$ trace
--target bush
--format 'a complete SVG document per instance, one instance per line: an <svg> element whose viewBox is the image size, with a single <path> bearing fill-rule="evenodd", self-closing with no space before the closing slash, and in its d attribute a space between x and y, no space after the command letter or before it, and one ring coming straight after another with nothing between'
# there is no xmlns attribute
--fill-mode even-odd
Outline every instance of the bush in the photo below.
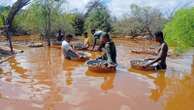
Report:
<svg viewBox="0 0 194 110"><path fill-rule="evenodd" d="M106 8L102 3L98 3L98 6L96 7L91 7L93 8L89 10L87 14L87 16L85 20L85 30L90 30L94 28L102 30L106 32L110 32L112 29L111 22L112 24L111 19L111 17L108 10Z"/></svg>
<svg viewBox="0 0 194 110"><path fill-rule="evenodd" d="M172 20L173 21L171 21L165 25L164 32L166 36L166 39L169 44L170 45L174 47L175 47L176 52L180 53L181 52L185 50L191 48L189 47L194 46L194 8L189 8L185 9L181 9L176 12Z"/></svg>

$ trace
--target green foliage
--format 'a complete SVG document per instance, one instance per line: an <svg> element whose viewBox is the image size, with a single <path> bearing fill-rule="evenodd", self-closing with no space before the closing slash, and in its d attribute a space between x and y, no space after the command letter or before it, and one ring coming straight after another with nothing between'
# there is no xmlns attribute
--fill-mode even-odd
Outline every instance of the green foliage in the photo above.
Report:
<svg viewBox="0 0 194 110"><path fill-rule="evenodd" d="M176 52L178 52L179 53L192 46L194 46L194 8L189 8L185 9L182 9L178 10L171 21L165 25L164 31L165 33L167 42L172 46L176 47Z"/></svg>
<svg viewBox="0 0 194 110"><path fill-rule="evenodd" d="M14 22L14 26L17 28L28 31L34 33L40 33L45 34L45 29L47 29L48 23L48 19L46 15L47 14L48 14L47 10L45 10L45 3L44 5L43 1L40 1L36 0L38 1L32 3L27 9L23 10L20 14L16 16L16 18ZM48 2L51 4L48 4L49 7L51 11L50 14L50 34L54 35L54 33L55 33L60 29L63 31L73 33L74 31L72 24L73 23L74 15L67 13L61 12L60 6L61 2L59 2L60 0L57 2Z"/></svg>
<svg viewBox="0 0 194 110"><path fill-rule="evenodd" d="M3 21L2 17L7 17L7 16L9 12L10 7L8 6L5 7L1 6L0 11L0 27L4 26L3 25Z"/></svg>
<svg viewBox="0 0 194 110"><path fill-rule="evenodd" d="M75 35L82 35L84 31L84 20L85 20L83 15L79 13L76 13L74 14L75 16L73 20L74 22L73 21L73 26L75 33Z"/></svg>
<svg viewBox="0 0 194 110"><path fill-rule="evenodd" d="M158 10L154 8L148 7L142 7L135 4L132 4L130 8L131 8L131 13L123 17L125 18L121 19L114 23L114 27L115 33L121 34L125 34L130 35L136 37L134 36L140 35L145 33L145 34L147 33L151 35L156 32L162 30L165 22L166 22L166 20L162 15L162 13Z"/></svg>
<svg viewBox="0 0 194 110"><path fill-rule="evenodd" d="M88 30L92 29L93 28L99 29L107 32L110 32L112 28L111 23L111 18L109 14L109 12L102 4L98 4L102 6L94 8L91 10L89 10L89 12L86 18L85 23L85 29Z"/></svg>

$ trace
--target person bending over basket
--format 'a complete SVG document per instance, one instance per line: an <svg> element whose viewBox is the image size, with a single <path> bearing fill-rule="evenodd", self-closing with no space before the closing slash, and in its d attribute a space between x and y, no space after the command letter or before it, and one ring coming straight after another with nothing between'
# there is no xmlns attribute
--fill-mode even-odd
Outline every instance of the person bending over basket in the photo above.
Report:
<svg viewBox="0 0 194 110"><path fill-rule="evenodd" d="M66 35L65 40L62 41L62 45L63 53L65 57L66 58L71 60L79 58L82 58L82 56L80 56L80 54L74 50L70 44L71 41L73 37L71 34L67 34L69 35Z"/></svg>
<svg viewBox="0 0 194 110"><path fill-rule="evenodd" d="M117 62L116 59L117 56L115 44L114 43L111 39L109 35L109 34L106 33L102 35L100 39L101 44L105 45L104 46L102 50L103 50L104 54L104 55L96 59L98 60L102 60L106 61L106 64L108 64L108 67L115 66Z"/></svg>
<svg viewBox="0 0 194 110"><path fill-rule="evenodd" d="M92 29L91 31L91 35L92 34L94 38L94 42L92 48L92 50L95 50L95 47L97 43L97 40L100 39L103 34L107 34L105 32L101 31L96 31L96 29ZM97 50L100 51L102 50L100 49L102 49L104 45L103 46L100 42L100 45Z"/></svg>
<svg viewBox="0 0 194 110"><path fill-rule="evenodd" d="M153 60L149 62L142 67L146 68L150 66L151 66L155 69L158 70L162 69L166 69L167 67L166 63L166 59L168 52L168 46L166 42L164 40L163 32L159 32L155 33L155 36L156 42L160 43L160 48L159 48L157 57L152 59L145 59L148 60ZM153 64L157 63L156 64L156 65Z"/></svg>

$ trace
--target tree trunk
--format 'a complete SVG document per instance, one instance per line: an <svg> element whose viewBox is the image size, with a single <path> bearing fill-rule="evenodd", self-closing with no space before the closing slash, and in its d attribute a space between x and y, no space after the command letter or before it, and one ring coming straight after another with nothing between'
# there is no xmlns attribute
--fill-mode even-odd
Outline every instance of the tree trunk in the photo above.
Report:
<svg viewBox="0 0 194 110"><path fill-rule="evenodd" d="M154 36L151 31L149 27L146 27L146 29L153 40Z"/></svg>
<svg viewBox="0 0 194 110"><path fill-rule="evenodd" d="M14 4L10 10L10 11L6 19L5 21L4 19L4 25L6 28L6 35L9 42L9 44L11 52L13 52L12 40L11 39L10 33L12 30L12 24L16 14L17 14L19 10L23 8L24 6L28 4L30 0L17 0Z"/></svg>
<svg viewBox="0 0 194 110"><path fill-rule="evenodd" d="M45 10L44 14L45 18L45 37L47 41L49 47L51 45L50 38L51 24L51 10L49 6L49 1L47 0L45 0L45 5L44 3L45 7L44 5Z"/></svg>
<svg viewBox="0 0 194 110"><path fill-rule="evenodd" d="M48 7L48 31L47 29L48 32L47 33L48 37L47 35L48 41L48 46L52 45L51 44L50 39L51 25L51 10L49 6Z"/></svg>

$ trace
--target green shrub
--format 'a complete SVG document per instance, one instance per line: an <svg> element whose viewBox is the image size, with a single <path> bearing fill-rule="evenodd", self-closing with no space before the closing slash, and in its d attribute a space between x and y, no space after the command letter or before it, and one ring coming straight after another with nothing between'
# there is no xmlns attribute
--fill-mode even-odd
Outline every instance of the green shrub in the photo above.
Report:
<svg viewBox="0 0 194 110"><path fill-rule="evenodd" d="M170 46L171 46L175 47L175 51L178 53L182 52L188 49L193 46L194 46L194 6L193 8L189 8L183 9L178 10L171 21L165 25L164 31L166 38L166 39Z"/></svg>

